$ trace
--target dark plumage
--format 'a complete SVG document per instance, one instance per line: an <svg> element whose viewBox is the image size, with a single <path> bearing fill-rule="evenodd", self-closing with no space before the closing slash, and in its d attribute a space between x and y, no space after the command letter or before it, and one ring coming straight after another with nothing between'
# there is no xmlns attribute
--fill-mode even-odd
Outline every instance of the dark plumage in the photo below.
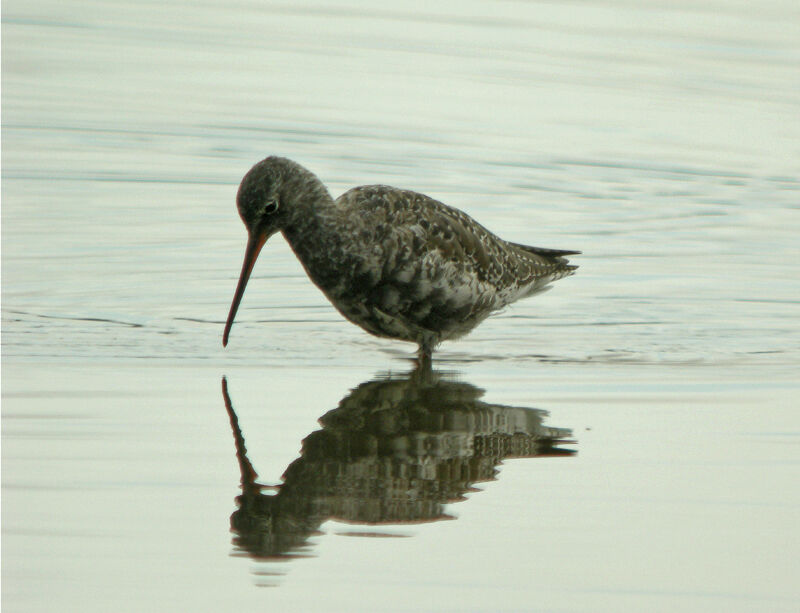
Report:
<svg viewBox="0 0 800 613"><path fill-rule="evenodd" d="M549 283L573 273L577 266L570 265L564 256L581 252L538 248L508 242L497 237L466 214L422 194L383 185L364 186L351 189L334 201L318 177L293 161L278 157L269 157L253 166L241 182L236 203L249 235L243 267L222 340L225 345L249 276L260 250L271 235L281 230L311 279L344 317L375 335L418 343L421 358L429 358L437 343L465 335L492 312L516 300L541 292Z"/></svg>

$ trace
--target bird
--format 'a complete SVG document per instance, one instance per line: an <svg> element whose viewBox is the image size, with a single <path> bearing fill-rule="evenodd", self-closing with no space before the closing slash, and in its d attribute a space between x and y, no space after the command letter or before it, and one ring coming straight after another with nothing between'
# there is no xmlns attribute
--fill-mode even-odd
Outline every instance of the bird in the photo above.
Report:
<svg viewBox="0 0 800 613"><path fill-rule="evenodd" d="M581 254L577 251L533 247L503 240L463 212L423 194L385 185L368 185L353 188L334 199L320 179L305 167L285 157L270 156L255 164L243 177L236 196L236 204L248 236L243 263L223 334L223 346L227 346L231 328L259 253L269 238L280 231L312 281L345 318L375 336L417 343L419 364L430 364L434 350L441 342L465 336L492 313L517 300L545 291L551 282L573 274L576 268L565 256Z"/></svg>

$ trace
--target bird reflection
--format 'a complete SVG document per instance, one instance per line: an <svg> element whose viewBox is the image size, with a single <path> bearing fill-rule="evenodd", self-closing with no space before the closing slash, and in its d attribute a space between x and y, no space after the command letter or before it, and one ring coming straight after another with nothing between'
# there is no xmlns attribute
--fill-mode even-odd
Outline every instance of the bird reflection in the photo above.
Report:
<svg viewBox="0 0 800 613"><path fill-rule="evenodd" d="M480 400L484 391L467 383L450 380L435 371L397 378L389 376L363 383L349 393L335 408L318 419L322 427L303 439L300 457L288 466L279 485L269 492L256 482L257 474L247 457L244 439L223 378L222 391L233 431L241 474L242 494L236 498L238 509L230 516L235 546L239 552L259 559L283 559L307 555L307 542L329 518L353 524L377 525L430 522L449 518L444 505L464 499L475 483L494 479L502 459L570 455L575 452L557 445L570 442L571 430L543 426L544 410L489 404Z"/></svg>

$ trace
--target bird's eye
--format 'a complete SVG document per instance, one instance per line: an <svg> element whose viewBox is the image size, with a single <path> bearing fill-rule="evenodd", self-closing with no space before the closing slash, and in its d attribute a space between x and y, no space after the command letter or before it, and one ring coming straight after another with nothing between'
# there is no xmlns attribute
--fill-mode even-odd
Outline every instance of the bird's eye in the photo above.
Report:
<svg viewBox="0 0 800 613"><path fill-rule="evenodd" d="M267 202L264 208L264 214L270 214L274 213L278 210L279 206L277 200L272 200Z"/></svg>

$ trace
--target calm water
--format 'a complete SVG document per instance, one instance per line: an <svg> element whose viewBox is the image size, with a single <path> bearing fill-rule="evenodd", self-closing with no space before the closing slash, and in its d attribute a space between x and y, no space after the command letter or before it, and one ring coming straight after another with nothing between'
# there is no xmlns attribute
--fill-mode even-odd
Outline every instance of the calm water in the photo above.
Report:
<svg viewBox="0 0 800 613"><path fill-rule="evenodd" d="M798 365L800 361L800 15L795 2L601 3L451 2L377 6L373 3L66 2L4 2L2 33L2 582L4 611L129 611L797 611L800 596ZM413 346L373 338L341 319L309 281L280 236L268 244L254 273L227 350L221 347L222 327L239 271L245 236L233 204L238 181L251 165L271 153L294 158L318 174L335 195L357 184L387 183L422 191L469 212L508 240L581 251L578 274L490 319L464 340L442 346L431 381L410 375Z"/></svg>

